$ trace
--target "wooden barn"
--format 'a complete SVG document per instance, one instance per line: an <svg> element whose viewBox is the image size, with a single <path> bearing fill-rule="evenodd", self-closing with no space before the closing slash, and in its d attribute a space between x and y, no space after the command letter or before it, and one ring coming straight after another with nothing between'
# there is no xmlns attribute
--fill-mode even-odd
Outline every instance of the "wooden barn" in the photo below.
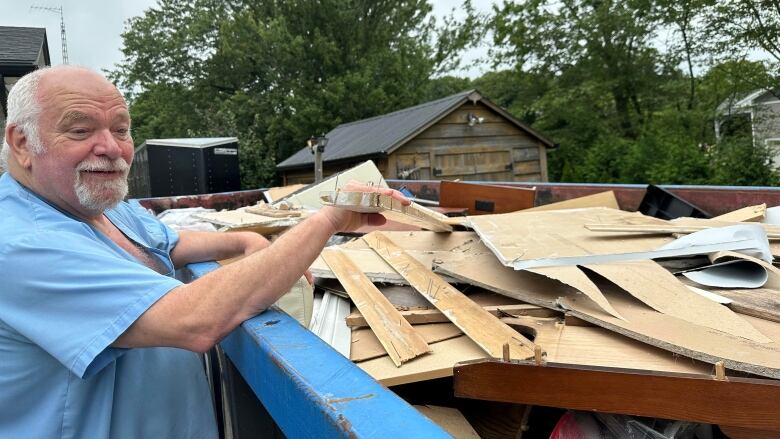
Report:
<svg viewBox="0 0 780 439"><path fill-rule="evenodd" d="M548 181L546 149L554 146L553 142L524 124L508 112L485 98L479 91L472 90L384 115L340 125L325 135L328 140L323 156L324 161L323 172L325 176L347 169L371 158L387 179L416 179L490 181ZM276 166L282 176L284 184L309 183L314 180L314 155L309 147L305 147Z"/></svg>

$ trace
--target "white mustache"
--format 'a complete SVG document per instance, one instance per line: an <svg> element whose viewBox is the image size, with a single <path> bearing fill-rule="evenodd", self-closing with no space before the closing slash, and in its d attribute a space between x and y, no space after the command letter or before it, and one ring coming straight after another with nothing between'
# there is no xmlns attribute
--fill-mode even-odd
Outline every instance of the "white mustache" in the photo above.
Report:
<svg viewBox="0 0 780 439"><path fill-rule="evenodd" d="M94 171L103 172L125 172L129 171L129 165L123 158L118 158L113 160L105 158L98 158L98 159L87 161L88 160L83 161L77 165L76 170L78 172L87 171L96 172Z"/></svg>

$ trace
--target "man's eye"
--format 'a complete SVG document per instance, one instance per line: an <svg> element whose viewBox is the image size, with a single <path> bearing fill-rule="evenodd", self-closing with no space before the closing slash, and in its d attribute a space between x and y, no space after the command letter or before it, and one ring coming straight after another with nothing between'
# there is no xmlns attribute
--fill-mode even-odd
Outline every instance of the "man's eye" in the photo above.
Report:
<svg viewBox="0 0 780 439"><path fill-rule="evenodd" d="M89 132L89 130L84 128L72 128L74 129L70 129L69 132L70 133L77 136L83 136L88 134Z"/></svg>
<svg viewBox="0 0 780 439"><path fill-rule="evenodd" d="M128 136L130 132L130 129L128 128L118 128L120 129L116 129L115 131L119 136L124 137Z"/></svg>

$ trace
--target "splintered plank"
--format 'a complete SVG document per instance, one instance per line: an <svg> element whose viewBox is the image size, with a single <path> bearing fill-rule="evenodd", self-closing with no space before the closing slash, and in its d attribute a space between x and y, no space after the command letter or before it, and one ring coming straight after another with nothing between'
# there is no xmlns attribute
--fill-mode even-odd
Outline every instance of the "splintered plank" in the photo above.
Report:
<svg viewBox="0 0 780 439"><path fill-rule="evenodd" d="M405 205L390 196L374 192L356 192L337 191L333 192L327 192L320 195L322 204L362 213L382 213L387 219L428 229L437 232L452 232L452 226L443 222L447 217L443 215L412 202L410 205Z"/></svg>
<svg viewBox="0 0 780 439"><path fill-rule="evenodd" d="M445 315L482 349L494 358L502 358L504 344L509 344L509 355L511 359L527 359L534 356L534 344L478 305L406 253L380 232L374 232L363 237L367 244L372 248L430 302Z"/></svg>
<svg viewBox="0 0 780 439"><path fill-rule="evenodd" d="M327 249L322 252L322 257L330 267L344 287L352 300L363 315L385 349L397 367L413 358L431 351L424 338L416 332L412 326L402 317L396 309L386 298L344 253L339 250Z"/></svg>

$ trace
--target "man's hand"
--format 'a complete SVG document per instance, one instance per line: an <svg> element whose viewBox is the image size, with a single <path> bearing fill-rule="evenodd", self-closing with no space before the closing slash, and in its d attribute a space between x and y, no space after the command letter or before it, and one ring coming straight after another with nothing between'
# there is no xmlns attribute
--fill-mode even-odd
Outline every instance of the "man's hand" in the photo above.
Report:
<svg viewBox="0 0 780 439"><path fill-rule="evenodd" d="M355 230L364 225L383 225L387 220L380 214L371 213L367 214L363 214L331 206L325 206L319 211L326 216L333 226L334 232L345 232ZM341 189L346 192L374 192L390 196L405 205L410 205L411 201L398 191L393 189L372 186L368 186L359 182L352 180Z"/></svg>

